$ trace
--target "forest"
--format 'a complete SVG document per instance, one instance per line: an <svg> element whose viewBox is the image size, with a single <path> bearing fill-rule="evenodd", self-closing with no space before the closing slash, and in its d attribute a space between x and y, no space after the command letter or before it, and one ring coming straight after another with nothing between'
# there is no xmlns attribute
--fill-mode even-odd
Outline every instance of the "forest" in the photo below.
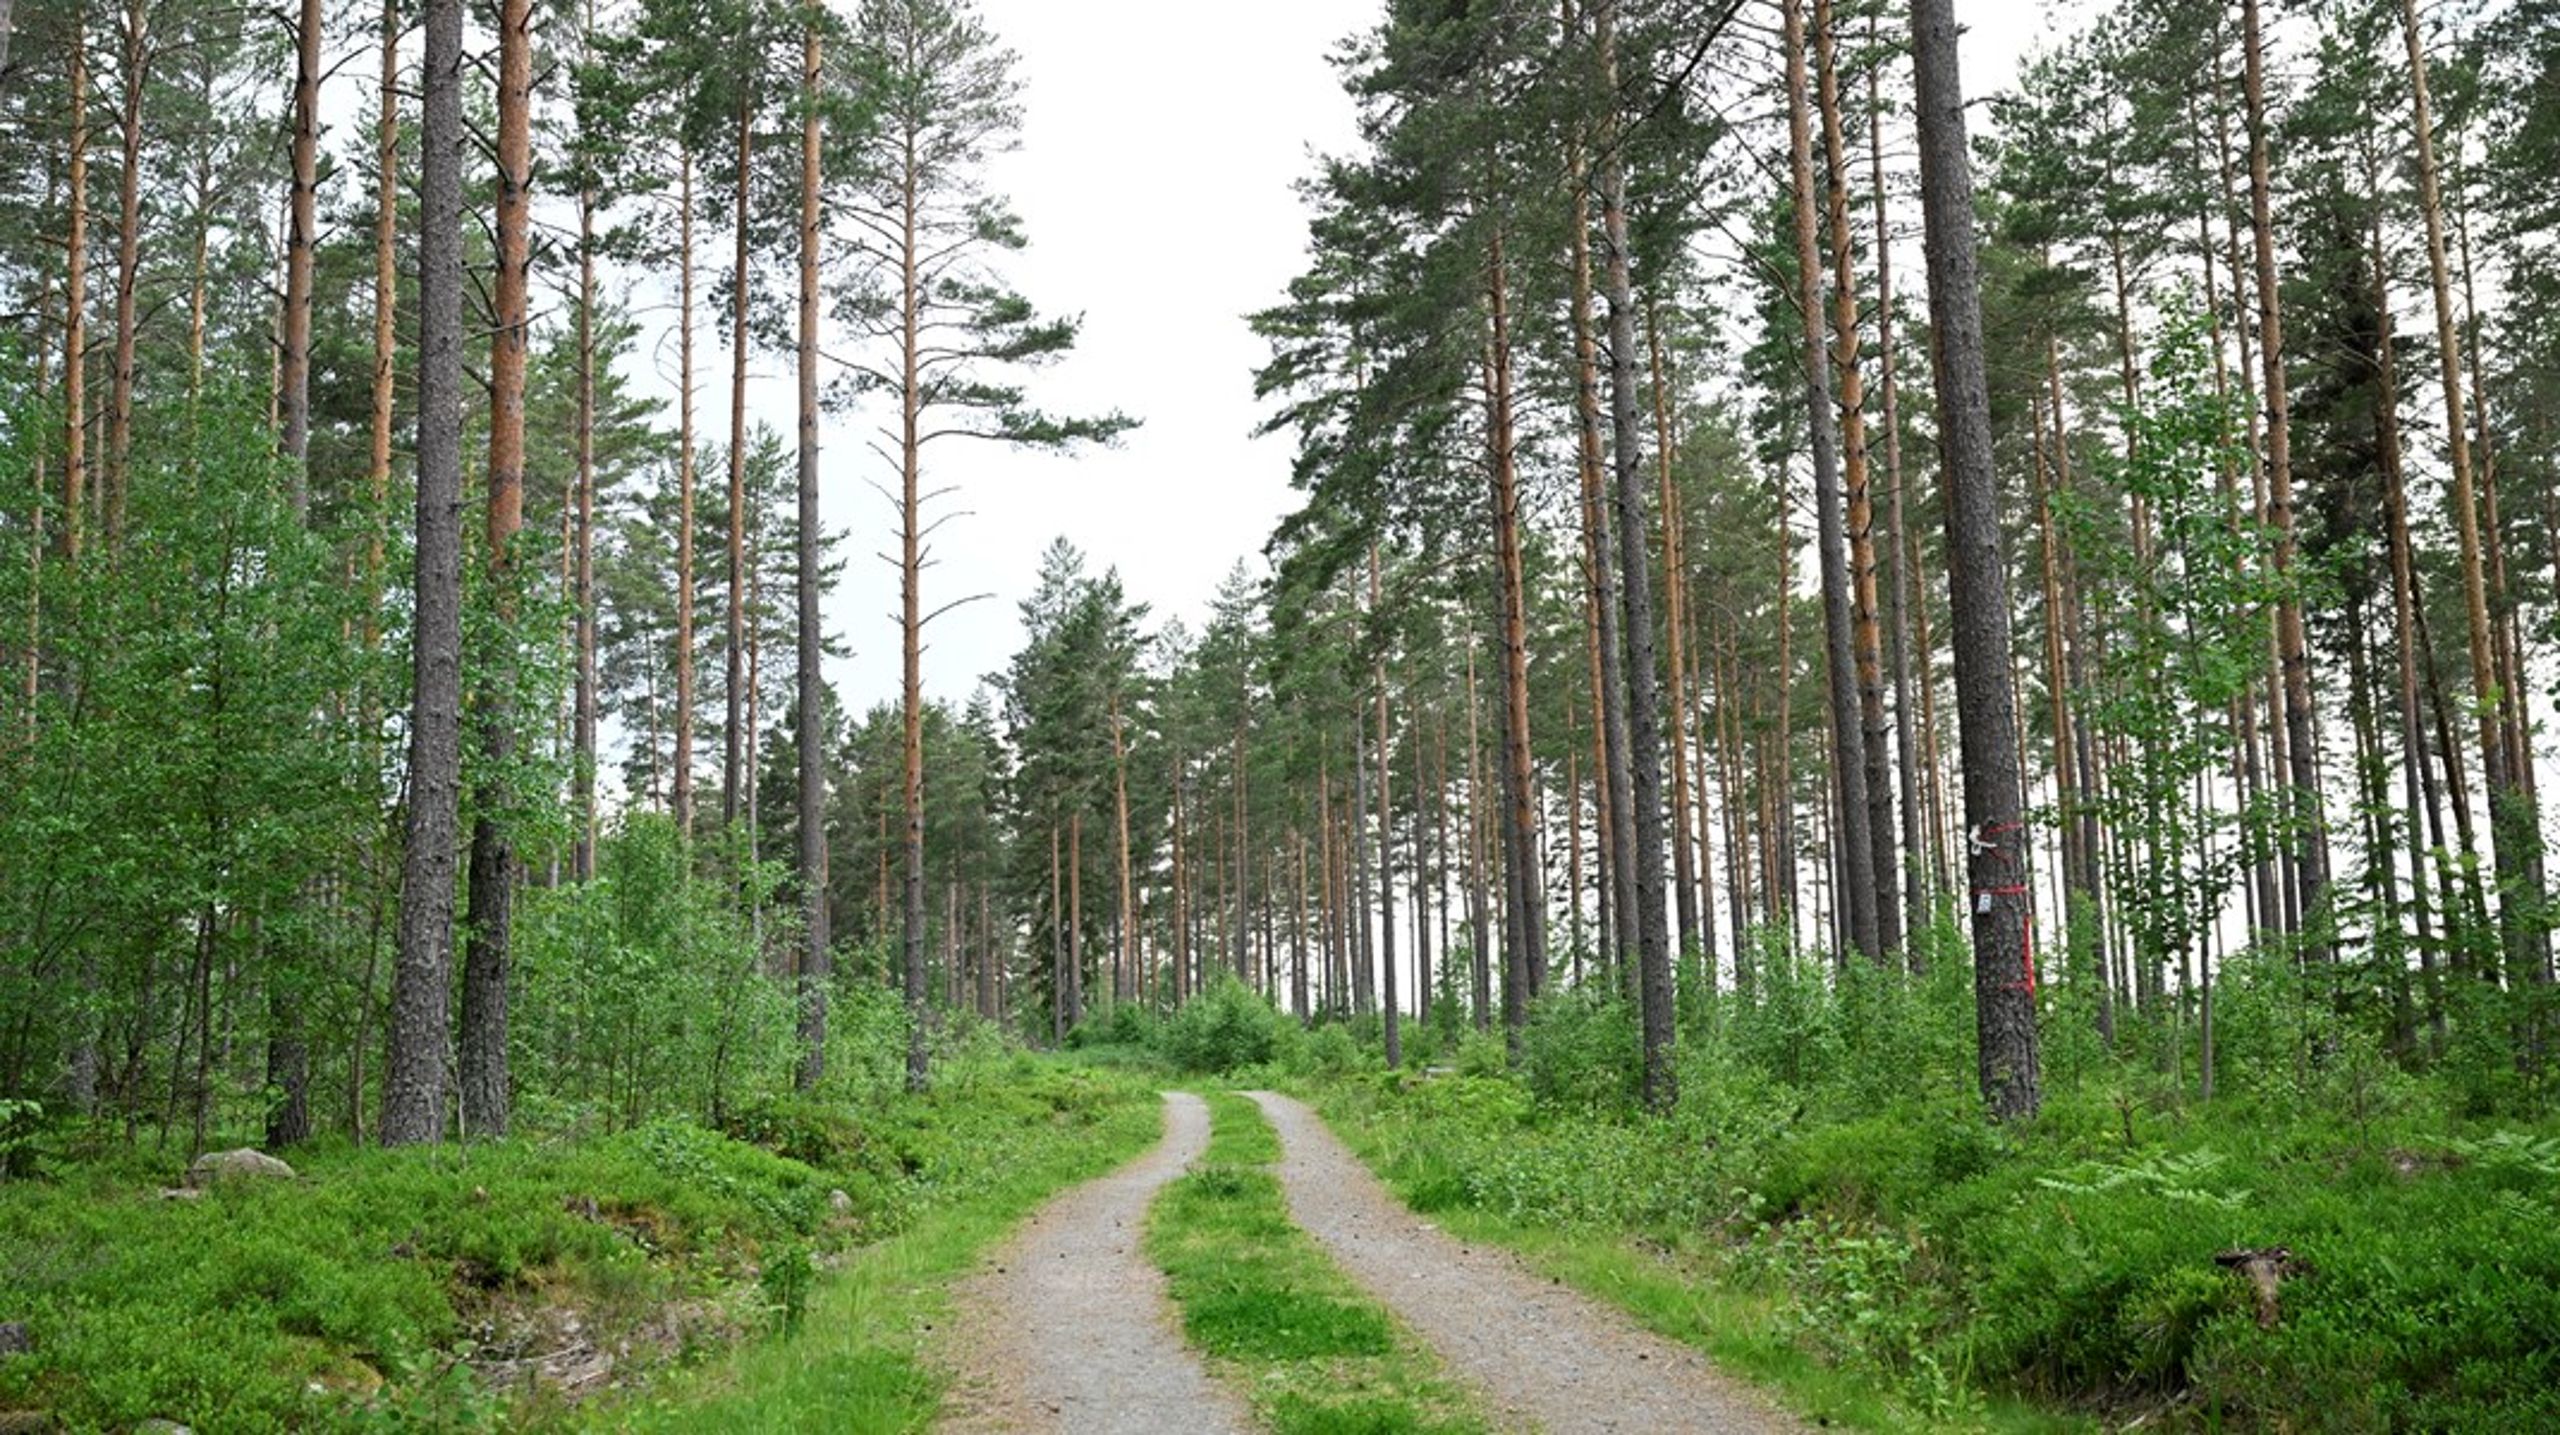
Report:
<svg viewBox="0 0 2560 1435"><path fill-rule="evenodd" d="M1290 453L1288 509L1212 592L1158 605L1066 536L994 595L954 573L990 455L1079 455L1107 509L1112 458L1150 416L1147 374L1110 374L1126 410L1055 402L1085 329L1078 296L1019 284L1031 230L995 181L1042 111L981 0L0 0L0 1234L0 1431L643 1429L1450 1432L1529 1430L2522 1430L2560 1426L2560 999L2541 789L2560 762L2560 0L1374 0L1328 58L1357 129L1294 173L1302 263L1250 316L1256 434ZM1015 611L1017 648L976 684L926 683L936 621L983 596ZM895 570L897 646L856 654L829 602L856 563ZM1179 180L1131 175L1132 242L1180 229ZM1972 72L1980 38L2033 32L2011 71ZM860 526L822 523L821 495L861 491ZM749 390L787 375L791 432Z"/></svg>

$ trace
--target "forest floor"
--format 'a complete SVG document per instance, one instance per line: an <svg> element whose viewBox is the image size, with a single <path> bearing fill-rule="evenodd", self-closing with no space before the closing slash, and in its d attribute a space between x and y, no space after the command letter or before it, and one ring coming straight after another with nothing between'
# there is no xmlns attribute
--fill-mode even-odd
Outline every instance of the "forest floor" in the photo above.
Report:
<svg viewBox="0 0 2560 1435"><path fill-rule="evenodd" d="M1167 1092L1167 1134L1150 1152L1113 1173L1071 1189L1038 1211L956 1293L957 1317L946 1353L959 1372L940 1429L957 1432L1091 1432L1095 1435L1224 1435L1249 1428L1237 1402L1214 1382L1174 1329L1163 1277L1141 1249L1147 1213L1160 1190L1187 1170L1209 1144L1210 1112L1197 1094Z"/></svg>

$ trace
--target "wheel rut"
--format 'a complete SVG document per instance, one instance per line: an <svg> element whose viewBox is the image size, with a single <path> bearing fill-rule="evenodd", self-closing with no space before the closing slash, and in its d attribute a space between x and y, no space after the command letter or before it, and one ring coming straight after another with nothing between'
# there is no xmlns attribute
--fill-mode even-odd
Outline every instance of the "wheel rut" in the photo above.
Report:
<svg viewBox="0 0 2560 1435"><path fill-rule="evenodd" d="M1186 1169L1206 1147L1211 1123L1205 1102L1188 1093L1166 1093L1166 1135L1150 1152L1117 1171L1064 1192L1035 1213L957 1292L957 1323L951 1348L959 1376L939 1429L964 1435L1043 1431L1077 1435L1240 1435L1252 1427L1239 1402L1216 1383L1180 1336L1161 1276L1142 1249L1146 1213L1157 1192Z"/></svg>
<svg viewBox="0 0 2560 1435"><path fill-rule="evenodd" d="M1661 1432L1738 1435L1807 1430L1746 1386L1714 1369L1699 1352L1645 1331L1624 1315L1530 1270L1508 1252L1464 1245L1420 1220L1387 1190L1304 1104L1274 1093L1249 1093L1279 1131L1284 1155L1278 1170L1292 1216L1356 1280L1435 1349L1453 1372L1483 1392L1493 1415L1508 1428L1530 1428L1561 1435L1655 1435Z"/></svg>

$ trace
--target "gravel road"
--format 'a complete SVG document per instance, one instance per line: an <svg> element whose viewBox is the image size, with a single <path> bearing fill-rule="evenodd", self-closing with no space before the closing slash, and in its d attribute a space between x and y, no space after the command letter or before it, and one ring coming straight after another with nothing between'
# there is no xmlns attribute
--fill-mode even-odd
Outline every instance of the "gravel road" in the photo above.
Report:
<svg viewBox="0 0 2560 1435"><path fill-rule="evenodd" d="M1180 1336L1161 1275L1141 1248L1146 1213L1155 1195L1204 1151L1211 1127L1206 1104L1189 1093L1166 1093L1167 1134L1146 1156L1106 1176L1071 1189L1042 1208L957 1291L957 1325L948 1354L960 1371L940 1429L953 1432L1060 1432L1064 1435L1226 1435L1251 1428L1238 1402L1214 1382Z"/></svg>
<svg viewBox="0 0 2560 1435"><path fill-rule="evenodd" d="M1642 1330L1624 1315L1530 1270L1508 1252L1462 1245L1410 1213L1302 1103L1272 1093L1249 1093L1277 1127L1285 1154L1278 1171L1293 1216L1352 1277L1389 1307L1439 1353L1453 1372L1485 1394L1488 1409L1507 1427L1537 1429L1558 1435L1663 1435L1678 1431L1710 1435L1801 1431L1807 1428L1740 1383L1715 1371L1697 1351Z"/></svg>

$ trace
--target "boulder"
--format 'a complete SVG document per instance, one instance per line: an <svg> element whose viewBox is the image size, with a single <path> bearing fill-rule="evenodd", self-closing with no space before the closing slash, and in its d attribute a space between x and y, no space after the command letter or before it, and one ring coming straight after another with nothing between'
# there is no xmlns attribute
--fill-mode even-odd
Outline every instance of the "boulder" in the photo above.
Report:
<svg viewBox="0 0 2560 1435"><path fill-rule="evenodd" d="M50 1412L42 1410L0 1410L0 1435L46 1435L59 1428Z"/></svg>
<svg viewBox="0 0 2560 1435"><path fill-rule="evenodd" d="M210 1152L198 1157L188 1168L187 1185L199 1188L235 1178L292 1179L296 1174L287 1163L250 1148L240 1148L230 1151Z"/></svg>
<svg viewBox="0 0 2560 1435"><path fill-rule="evenodd" d="M827 1198L829 1208L833 1215L840 1218L849 1217L853 1214L854 1204L849 1194L840 1188L829 1190Z"/></svg>
<svg viewBox="0 0 2560 1435"><path fill-rule="evenodd" d="M192 1428L181 1423L163 1418L155 1417L142 1421L133 1427L133 1435L194 1435Z"/></svg>
<svg viewBox="0 0 2560 1435"><path fill-rule="evenodd" d="M28 1353L34 1349L34 1342L27 1324L22 1321L0 1322L0 1356Z"/></svg>

